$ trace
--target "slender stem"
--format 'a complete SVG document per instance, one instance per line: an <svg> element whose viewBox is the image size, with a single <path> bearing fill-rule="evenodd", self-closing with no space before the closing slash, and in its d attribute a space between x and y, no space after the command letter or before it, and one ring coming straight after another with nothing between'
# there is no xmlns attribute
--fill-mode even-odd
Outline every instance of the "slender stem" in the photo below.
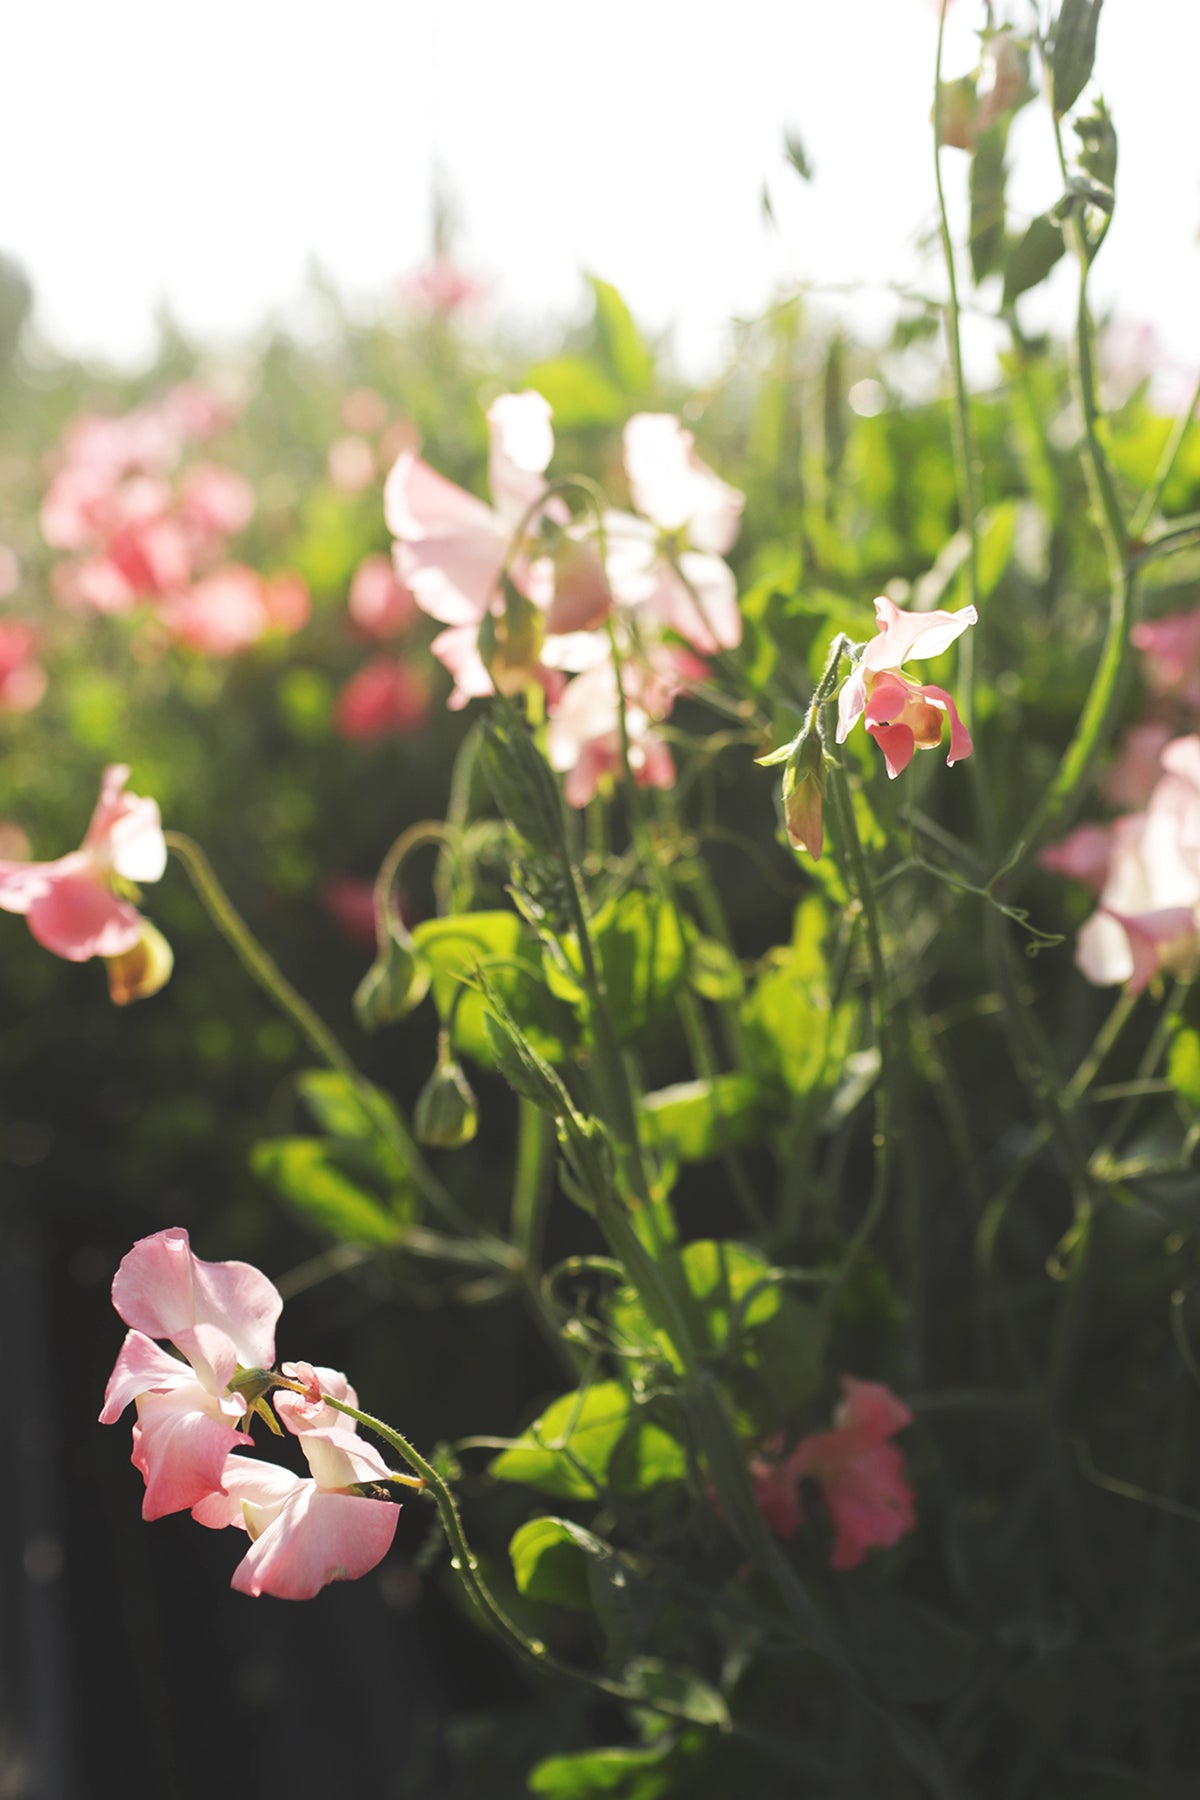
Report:
<svg viewBox="0 0 1200 1800"><path fill-rule="evenodd" d="M309 1002L292 986L233 905L201 847L184 834L165 832L167 846L183 865L208 914L254 980L290 1020L319 1059L345 1078L374 1132L403 1163L431 1207L459 1231L476 1238L476 1228L426 1162L397 1109L375 1090ZM512 1256L507 1244L479 1237L479 1249L502 1268L511 1269Z"/></svg>
<svg viewBox="0 0 1200 1800"><path fill-rule="evenodd" d="M1198 378L1187 407L1178 416L1166 443L1150 485L1131 518L1129 529L1131 539L1138 540L1156 512L1200 400L1200 378Z"/></svg>

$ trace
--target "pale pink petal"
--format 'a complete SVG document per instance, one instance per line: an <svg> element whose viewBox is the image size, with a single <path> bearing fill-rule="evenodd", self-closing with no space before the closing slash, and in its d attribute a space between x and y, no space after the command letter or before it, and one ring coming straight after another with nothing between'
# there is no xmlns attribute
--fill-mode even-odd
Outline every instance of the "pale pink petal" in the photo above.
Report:
<svg viewBox="0 0 1200 1800"><path fill-rule="evenodd" d="M1075 829L1059 842L1048 846L1039 854L1038 862L1046 870L1080 882L1098 893L1103 889L1108 875L1112 854L1112 828L1095 824L1085 824Z"/></svg>
<svg viewBox="0 0 1200 1800"><path fill-rule="evenodd" d="M113 1305L127 1324L151 1337L175 1340L176 1334L200 1325L216 1326L235 1346L238 1361L246 1368L270 1368L274 1359L274 1330L283 1302L273 1284L256 1268L238 1261L210 1263L192 1255L187 1230L171 1227L138 1241L122 1260L112 1284Z"/></svg>
<svg viewBox="0 0 1200 1800"><path fill-rule="evenodd" d="M130 771L127 765L110 765L103 773L100 796L84 839L83 851L102 867L111 867L123 878L138 883L158 881L165 872L167 853L161 827L160 811L156 801L123 792Z"/></svg>
<svg viewBox="0 0 1200 1800"><path fill-rule="evenodd" d="M145 1393L138 1400L138 1423L134 1426L132 1460L146 1483L142 1517L152 1519L192 1507L209 1494L220 1489L226 1458L235 1445L252 1442L247 1434L233 1427L219 1409L219 1403L196 1383L170 1391ZM199 1402L206 1401L210 1410L204 1410Z"/></svg>
<svg viewBox="0 0 1200 1800"><path fill-rule="evenodd" d="M838 705L838 723L836 731L836 742L843 743L849 732L865 711L868 695L865 675L861 663L854 667L841 688Z"/></svg>
<svg viewBox="0 0 1200 1800"><path fill-rule="evenodd" d="M300 1442L318 1488L325 1490L338 1490L363 1482L387 1481L389 1473L388 1466L374 1445L358 1435L353 1422L334 1413L337 1425L297 1431Z"/></svg>
<svg viewBox="0 0 1200 1800"><path fill-rule="evenodd" d="M347 739L358 741L374 739L389 735L414 736L423 729L429 718L429 685L425 676L408 663L380 657L360 669L345 685L338 696L334 713L335 728Z"/></svg>
<svg viewBox="0 0 1200 1800"><path fill-rule="evenodd" d="M971 755L973 750L973 743L969 732L962 721L952 697L943 689L932 684L924 684L919 691L926 701L944 710L950 719L950 744L947 756L947 766L951 766Z"/></svg>
<svg viewBox="0 0 1200 1800"><path fill-rule="evenodd" d="M373 554L364 559L353 577L348 598L349 613L360 630L369 636L381 638L400 634L413 623L417 611L416 602L410 590L398 579L391 561L385 555Z"/></svg>
<svg viewBox="0 0 1200 1800"><path fill-rule="evenodd" d="M741 643L742 623L732 569L718 556L688 551L679 556L678 572L669 569L665 584L667 592L663 621L703 655L713 654L719 650L736 648Z"/></svg>
<svg viewBox="0 0 1200 1800"><path fill-rule="evenodd" d="M839 1378L843 1397L834 1413L834 1425L843 1430L852 1427L866 1432L873 1441L881 1442L913 1423L913 1415L910 1408L884 1384L860 1380L848 1374Z"/></svg>
<svg viewBox="0 0 1200 1800"><path fill-rule="evenodd" d="M303 1381L310 1387L310 1397L276 1389L274 1396L275 1409L289 1430L298 1435L311 1431L343 1430L353 1434L357 1428L354 1420L311 1397L313 1389L358 1408L358 1395L342 1371L322 1366L286 1362L281 1365L282 1373L294 1379Z"/></svg>
<svg viewBox="0 0 1200 1800"><path fill-rule="evenodd" d="M181 1387L196 1384L194 1371L142 1333L130 1329L126 1335L106 1387L104 1405L98 1421L108 1424L115 1423L130 1403L147 1392L168 1392Z"/></svg>
<svg viewBox="0 0 1200 1800"><path fill-rule="evenodd" d="M26 910L30 931L37 941L54 954L76 963L97 956L118 956L131 949L141 939L142 919L136 908L87 874L59 876L34 897Z"/></svg>
<svg viewBox="0 0 1200 1800"><path fill-rule="evenodd" d="M745 496L719 478L695 453L693 436L672 415L638 414L627 423L624 434L624 458L631 494L638 510L668 533L685 529L689 542L701 551L724 555L737 538Z"/></svg>
<svg viewBox="0 0 1200 1800"><path fill-rule="evenodd" d="M251 1521L259 1532L277 1517L287 1501L312 1485L310 1481L277 1464L232 1453L227 1455L221 1471L221 1487L209 1492L192 1506L192 1516L199 1523L211 1529L233 1528L249 1530Z"/></svg>
<svg viewBox="0 0 1200 1800"><path fill-rule="evenodd" d="M478 624L496 596L510 535L503 521L484 504L438 474L412 452L405 452L398 460L385 483L385 516L396 541L395 562L398 577L408 585L422 610L446 625Z"/></svg>
<svg viewBox="0 0 1200 1800"><path fill-rule="evenodd" d="M398 1506L357 1496L321 1492L306 1482L262 1531L235 1572L231 1585L239 1592L295 1600L310 1599L331 1581L356 1579L375 1567L389 1551L396 1531Z"/></svg>
<svg viewBox="0 0 1200 1800"><path fill-rule="evenodd" d="M202 463L193 465L184 472L180 483L179 506L184 519L204 532L223 537L234 535L248 524L255 510L256 500L254 490L242 475L227 467Z"/></svg>
<svg viewBox="0 0 1200 1800"><path fill-rule="evenodd" d="M0 861L0 909L16 914L27 914L33 902L47 893L55 880L69 874L87 873L87 862L76 853L49 863Z"/></svg>
<svg viewBox="0 0 1200 1800"><path fill-rule="evenodd" d="M970 626L978 622L976 608L969 606L955 613L936 611L909 613L896 606L891 600L881 596L874 603L880 635L869 642L860 666L867 671L897 669L910 658L930 658L940 655Z"/></svg>
<svg viewBox="0 0 1200 1800"><path fill-rule="evenodd" d="M1100 781L1105 800L1116 809L1130 811L1145 806L1162 771L1161 754L1171 738L1171 729L1164 721L1148 721L1131 728L1124 734L1116 756Z"/></svg>
<svg viewBox="0 0 1200 1800"><path fill-rule="evenodd" d="M489 486L497 511L510 526L516 526L545 493L544 474L554 449L550 407L545 398L531 389L521 393L501 395L488 409L487 417L490 439Z"/></svg>
<svg viewBox="0 0 1200 1800"><path fill-rule="evenodd" d="M440 633L431 646L432 652L453 677L455 685L446 705L452 710L459 710L473 698L490 696L494 691L493 684L479 653L477 624L451 627Z"/></svg>

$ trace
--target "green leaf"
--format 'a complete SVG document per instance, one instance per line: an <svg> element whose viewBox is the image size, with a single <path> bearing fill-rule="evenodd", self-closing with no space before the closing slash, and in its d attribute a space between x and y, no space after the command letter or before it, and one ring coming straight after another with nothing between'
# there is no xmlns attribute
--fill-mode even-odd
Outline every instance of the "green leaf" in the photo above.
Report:
<svg viewBox="0 0 1200 1800"><path fill-rule="evenodd" d="M650 389L654 376L654 356L641 334L624 299L615 287L593 275L589 275L595 306L595 331L598 354L606 370L622 393L632 399L640 398Z"/></svg>
<svg viewBox="0 0 1200 1800"><path fill-rule="evenodd" d="M526 385L543 395L553 409L556 427L566 431L619 423L628 409L619 389L605 374L583 358L564 355L547 360L530 369L526 376Z"/></svg>
<svg viewBox="0 0 1200 1800"><path fill-rule="evenodd" d="M606 1796L608 1800L666 1800L667 1796L685 1793L693 1780L704 1742L701 1733L688 1732L677 1740L669 1737L647 1747L604 1747L550 1757L537 1764L528 1777L529 1792L555 1800L587 1800L591 1796Z"/></svg>
<svg viewBox="0 0 1200 1800"><path fill-rule="evenodd" d="M998 121L980 133L971 162L970 175L970 216L969 245L972 270L977 283L999 267L1005 242L1006 122Z"/></svg>
<svg viewBox="0 0 1200 1800"><path fill-rule="evenodd" d="M1102 0L1064 0L1053 27L1050 68L1052 97L1055 115L1060 118L1073 106L1091 76L1094 64L1099 16Z"/></svg>
<svg viewBox="0 0 1200 1800"><path fill-rule="evenodd" d="M1200 1111L1200 1033L1189 1027L1180 1027L1175 1032L1170 1047L1167 1066L1169 1079L1179 1097L1194 1111Z"/></svg>
<svg viewBox="0 0 1200 1800"><path fill-rule="evenodd" d="M519 1483L559 1498L594 1498L604 1485L621 1494L634 1494L683 1477L687 1464L681 1444L639 1414L623 1387L610 1380L556 1399L521 1438L493 1460L489 1471L499 1479Z"/></svg>
<svg viewBox="0 0 1200 1800"><path fill-rule="evenodd" d="M403 1183L408 1168L397 1151L384 1139L380 1126L373 1123L355 1082L337 1071L320 1069L301 1072L296 1078L297 1089L319 1127L330 1137L361 1147L384 1180ZM398 1118L394 1102L380 1089L371 1085L372 1104L378 1109L377 1116Z"/></svg>
<svg viewBox="0 0 1200 1800"><path fill-rule="evenodd" d="M335 1148L319 1138L292 1137L263 1140L252 1147L250 1160L254 1172L271 1183L282 1196L306 1218L340 1242L381 1245L396 1245L403 1240L409 1211L390 1211L337 1164Z"/></svg>
<svg viewBox="0 0 1200 1800"><path fill-rule="evenodd" d="M622 1042L630 1041L669 1005L687 970L687 949L676 909L641 890L631 890L605 905L592 920L592 935L617 1035ZM545 977L551 990L574 1004L581 1018L586 1018L587 1000L582 985L582 964L577 945L572 938L565 942L575 974L569 974L548 960Z"/></svg>
<svg viewBox="0 0 1200 1800"><path fill-rule="evenodd" d="M684 921L687 944L687 980L692 989L703 998L718 1003L740 1000L745 990L745 980L740 961L732 950L719 940L702 934L690 921ZM772 762L785 760L790 745L773 757L759 759L760 766L771 766Z"/></svg>
<svg viewBox="0 0 1200 1800"><path fill-rule="evenodd" d="M645 1096L639 1110L646 1146L676 1162L703 1161L730 1147L751 1141L756 1135L762 1104L761 1088L752 1076L729 1072L716 1077L680 1083Z"/></svg>
<svg viewBox="0 0 1200 1800"><path fill-rule="evenodd" d="M990 598L1011 561L1015 542L1019 503L1013 500L1006 500L991 508L981 519L977 580L980 600Z"/></svg>
<svg viewBox="0 0 1200 1800"><path fill-rule="evenodd" d="M590 1611L592 1605L588 1582L586 1538L600 1546L601 1541L570 1521L554 1517L538 1517L521 1526L510 1541L509 1553L518 1592L533 1599L578 1610Z"/></svg>
<svg viewBox="0 0 1200 1800"><path fill-rule="evenodd" d="M1048 214L1037 216L1009 253L1005 270L1003 301L1005 307L1012 305L1019 296L1043 281L1065 253L1065 241L1061 225Z"/></svg>
<svg viewBox="0 0 1200 1800"><path fill-rule="evenodd" d="M691 1670L671 1666L653 1658L644 1657L633 1660L624 1670L622 1678L626 1684L637 1688L645 1695L645 1704L652 1709L656 1703L668 1702L676 1711L681 1711L696 1724L727 1729L729 1722L728 1708L720 1693Z"/></svg>
<svg viewBox="0 0 1200 1800"><path fill-rule="evenodd" d="M815 170L802 139L794 129L784 132L784 155L787 162L802 180L810 183L814 177Z"/></svg>
<svg viewBox="0 0 1200 1800"><path fill-rule="evenodd" d="M770 952L761 965L759 978L741 1009L748 1048L761 1077L783 1084L796 1098L825 1095L836 1087L842 1066L853 1045L857 1013L850 1005L830 1008L827 971L821 945L826 923L822 903L814 896L798 908L792 945Z"/></svg>
<svg viewBox="0 0 1200 1800"><path fill-rule="evenodd" d="M551 1063L565 1059L564 1031L570 1039L575 1035L569 1016L548 994L542 972L540 948L515 912L493 911L463 914L425 921L413 928L413 942L433 971L432 991L443 1022L453 1013L452 1043L457 1052L489 1068L496 1065L495 1043L487 1028L487 1009L483 995L458 978L471 975L482 965L489 982L537 1053Z"/></svg>

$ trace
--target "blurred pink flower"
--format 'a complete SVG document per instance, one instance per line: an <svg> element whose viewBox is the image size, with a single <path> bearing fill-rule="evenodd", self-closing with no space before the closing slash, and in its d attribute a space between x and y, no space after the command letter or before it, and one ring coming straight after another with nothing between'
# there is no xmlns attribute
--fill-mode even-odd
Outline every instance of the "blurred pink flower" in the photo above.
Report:
<svg viewBox="0 0 1200 1800"><path fill-rule="evenodd" d="M204 441L218 434L234 422L240 409L229 397L199 382L185 381L170 389L161 402L161 412L182 438L193 441Z"/></svg>
<svg viewBox="0 0 1200 1800"><path fill-rule="evenodd" d="M789 1455L780 1459L778 1439L749 1465L761 1511L770 1529L785 1540L792 1538L805 1519L799 1484L805 1479L814 1479L822 1486L835 1533L829 1566L838 1571L859 1566L872 1546L889 1547L916 1527L915 1495L904 1477L903 1455L889 1440L912 1422L912 1413L886 1386L842 1376L842 1395L830 1431L804 1437Z"/></svg>
<svg viewBox="0 0 1200 1800"><path fill-rule="evenodd" d="M620 695L624 695L631 772L638 786L669 788L675 781L675 767L670 751L655 728L669 716L678 692L688 682L704 675L704 665L686 652L657 645L648 664L630 659L622 665L620 687L611 657L573 678L552 708L547 731L547 752L551 766L565 775L564 793L570 806L587 806L603 780L620 774L623 764L620 722Z"/></svg>
<svg viewBox="0 0 1200 1800"><path fill-rule="evenodd" d="M19 587L21 576L20 562L16 554L8 545L0 544L0 600L10 599Z"/></svg>
<svg viewBox="0 0 1200 1800"><path fill-rule="evenodd" d="M283 1303L272 1283L253 1266L239 1262L210 1263L193 1256L186 1229L170 1228L138 1241L122 1261L112 1284L113 1305L129 1328L107 1386L101 1423L115 1423L132 1400L138 1405L132 1459L147 1484L142 1514L149 1519L192 1506L220 1488L225 1460L233 1444L252 1441L237 1427L246 1412L246 1399L229 1388L239 1370L268 1370L274 1361L274 1331ZM162 1351L154 1339L168 1340L187 1361Z"/></svg>
<svg viewBox="0 0 1200 1800"><path fill-rule="evenodd" d="M1139 622L1131 629L1130 640L1145 655L1147 687L1157 698L1179 702L1191 709L1200 708L1200 606L1190 611Z"/></svg>
<svg viewBox="0 0 1200 1800"><path fill-rule="evenodd" d="M256 503L255 490L244 477L232 469L217 464L197 463L187 468L179 479L178 510L183 522L204 538L224 539L243 530L254 514Z"/></svg>
<svg viewBox="0 0 1200 1800"><path fill-rule="evenodd" d="M374 883L366 879L345 875L329 875L322 881L319 893L321 904L351 941L373 951L376 945L374 897Z"/></svg>
<svg viewBox="0 0 1200 1800"><path fill-rule="evenodd" d="M1195 735L1174 740L1161 753L1162 774L1144 811L1118 820L1109 830L1109 859L1099 897L1099 906L1079 932L1076 960L1083 975L1096 985L1125 985L1130 992L1140 992L1162 970L1185 974L1195 966L1200 945L1200 739Z"/></svg>
<svg viewBox="0 0 1200 1800"><path fill-rule="evenodd" d="M338 490L348 493L359 493L368 488L376 478L377 468L375 453L369 442L359 434L349 434L337 438L330 444L327 456L327 469L330 482Z"/></svg>
<svg viewBox="0 0 1200 1800"><path fill-rule="evenodd" d="M45 671L35 659L36 639L31 627L14 620L0 620L0 711L22 713L30 710L38 704L45 693L47 682Z"/></svg>
<svg viewBox="0 0 1200 1800"><path fill-rule="evenodd" d="M947 761L950 766L972 754L972 741L948 692L932 684L921 685L899 672L905 660L938 657L978 618L973 605L952 614L942 610L910 615L884 596L874 601L879 633L871 640L841 690L836 740L841 744L859 718L865 716L867 730L883 750L889 778L895 778L907 767L916 749L939 746L946 717L950 722L950 742Z"/></svg>
<svg viewBox="0 0 1200 1800"><path fill-rule="evenodd" d="M248 650L269 632L277 630L289 635L301 627L309 616L309 592L300 577L286 573L265 579L246 565L230 563L166 598L158 612L175 639L195 650L216 656L232 656Z"/></svg>
<svg viewBox="0 0 1200 1800"><path fill-rule="evenodd" d="M390 560L383 554L370 554L360 563L352 580L348 598L348 608L352 619L360 631L369 637L382 639L398 635L409 628L417 615L417 604L411 591L400 581Z"/></svg>
<svg viewBox="0 0 1200 1800"><path fill-rule="evenodd" d="M1075 880L1099 893L1105 885L1113 855L1114 826L1089 823L1077 827L1059 842L1046 846L1038 856L1038 863L1048 871Z"/></svg>
<svg viewBox="0 0 1200 1800"><path fill-rule="evenodd" d="M382 430L388 420L389 414L388 404L381 394L369 387L361 386L351 390L346 396L341 409L341 421L347 430L354 433L367 434Z"/></svg>
<svg viewBox="0 0 1200 1800"><path fill-rule="evenodd" d="M0 910L27 915L31 934L46 948L69 961L118 956L133 949L142 936L143 917L121 890L127 884L158 881L165 870L166 852L157 802L122 792L130 772L127 766L113 765L105 769L99 799L81 848L50 863L0 861Z"/></svg>
<svg viewBox="0 0 1200 1800"><path fill-rule="evenodd" d="M436 316L447 318L484 298L487 290L484 284L467 274L446 256L438 256L434 260L404 277L399 284L400 298Z"/></svg>
<svg viewBox="0 0 1200 1800"><path fill-rule="evenodd" d="M1144 809L1162 772L1160 755L1173 735L1168 724L1158 720L1149 720L1130 728L1124 735L1116 757L1103 776L1100 785L1105 798L1112 807L1128 811Z"/></svg>
<svg viewBox="0 0 1200 1800"><path fill-rule="evenodd" d="M285 1421L296 1433L312 1474L305 1480L280 1466L233 1454L226 1458L220 1487L200 1498L191 1511L198 1522L213 1529L231 1526L247 1531L252 1545L234 1572L231 1585L238 1592L295 1600L310 1599L332 1581L357 1579L376 1566L391 1548L398 1519L399 1503L376 1495L391 1495L390 1472L379 1452L356 1436L350 1421L337 1414L337 1426L299 1428L285 1412Z"/></svg>
<svg viewBox="0 0 1200 1800"><path fill-rule="evenodd" d="M680 635L702 655L737 646L742 636L733 575L723 558L738 535L745 496L720 478L695 453L693 436L670 414L638 414L628 422L624 434L624 462L633 501L642 518L615 511L605 516L607 570L618 602Z"/></svg>
<svg viewBox="0 0 1200 1800"><path fill-rule="evenodd" d="M362 741L392 735L413 736L423 730L429 718L429 685L424 675L407 663L387 658L378 658L365 665L343 687L335 705L334 726L345 738Z"/></svg>

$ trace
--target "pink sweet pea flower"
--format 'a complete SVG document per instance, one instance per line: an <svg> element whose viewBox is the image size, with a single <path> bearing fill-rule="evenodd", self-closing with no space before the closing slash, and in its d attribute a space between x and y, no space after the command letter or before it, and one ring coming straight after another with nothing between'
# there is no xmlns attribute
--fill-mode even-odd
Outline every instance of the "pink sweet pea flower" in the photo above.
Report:
<svg viewBox="0 0 1200 1800"><path fill-rule="evenodd" d="M109 1380L100 1422L115 1423L131 1400L138 1404L132 1460L145 1479L144 1517L151 1518L195 1505L205 1495L220 1488L224 1463L232 1445L251 1441L237 1426L246 1411L246 1400L230 1388L239 1370L268 1370L274 1359L274 1331L283 1303L272 1283L254 1267L240 1262L209 1263L193 1255L186 1230L173 1227L138 1241L122 1261L112 1283L113 1305L130 1328ZM154 1339L167 1339L187 1360L183 1362L159 1348Z"/></svg>
<svg viewBox="0 0 1200 1800"><path fill-rule="evenodd" d="M367 637L382 639L401 634L411 626L417 614L416 602L412 593L398 578L390 560L382 554L373 554L366 557L356 570L349 590L348 609L356 627Z"/></svg>
<svg viewBox="0 0 1200 1800"><path fill-rule="evenodd" d="M1171 726L1160 720L1147 720L1126 730L1116 756L1100 781L1101 789L1107 802L1115 808L1131 811L1145 807L1162 772L1161 755L1172 736Z"/></svg>
<svg viewBox="0 0 1200 1800"><path fill-rule="evenodd" d="M1099 894L1105 886L1113 856L1114 827L1090 823L1076 828L1064 839L1043 849L1037 859L1041 867L1048 871L1077 881Z"/></svg>
<svg viewBox="0 0 1200 1800"><path fill-rule="evenodd" d="M916 1527L914 1493L904 1478L902 1454L889 1440L912 1422L911 1412L885 1385L841 1377L843 1397L834 1415L833 1430L804 1438L787 1457L780 1457L781 1440L775 1439L749 1464L757 1500L767 1525L781 1540L791 1540L805 1519L799 1486L806 1477L821 1483L835 1531L829 1566L839 1571L859 1566L872 1546L889 1547Z"/></svg>
<svg viewBox="0 0 1200 1800"><path fill-rule="evenodd" d="M950 720L949 767L971 755L973 743L948 692L932 684L921 685L900 672L905 660L938 657L978 618L973 605L953 614L939 610L910 615L884 596L874 601L879 633L869 644L841 690L836 740L841 744L859 718L865 716L867 730L883 750L889 778L896 778L908 765L916 748L933 748L940 745L945 718Z"/></svg>
<svg viewBox="0 0 1200 1800"><path fill-rule="evenodd" d="M1200 606L1192 610L1134 624L1129 639L1145 655L1147 685L1156 697L1176 701L1193 710L1200 706Z"/></svg>
<svg viewBox="0 0 1200 1800"><path fill-rule="evenodd" d="M32 935L46 948L69 961L84 961L96 956L115 957L133 949L142 936L143 919L135 906L119 891L122 885L158 881L165 870L166 852L157 802L122 792L130 772L127 766L113 765L105 770L99 800L80 849L50 863L0 862L0 909L26 915Z"/></svg>
<svg viewBox="0 0 1200 1800"><path fill-rule="evenodd" d="M424 729L429 717L429 685L424 675L406 663L388 658L378 658L365 665L346 683L338 697L334 713L334 725L343 737L353 741L368 741L391 735L414 736Z"/></svg>
<svg viewBox="0 0 1200 1800"><path fill-rule="evenodd" d="M23 713L38 705L45 692L47 683L45 671L35 659L35 635L29 627L16 621L0 621L0 711Z"/></svg>
<svg viewBox="0 0 1200 1800"><path fill-rule="evenodd" d="M705 666L685 652L657 646L648 664L629 660L622 665L620 691L611 657L574 677L552 710L547 733L547 751L551 767L565 774L564 792L569 805L581 808L591 800L603 780L618 775L623 765L620 723L620 692L624 694L631 771L638 786L669 788L676 780L672 754L655 729L671 712L675 698L686 682L703 676Z"/></svg>
<svg viewBox="0 0 1200 1800"><path fill-rule="evenodd" d="M1081 971L1094 985L1125 985L1131 993L1141 992L1160 971L1186 973L1195 966L1200 949L1200 736L1175 739L1161 753L1162 774L1145 811L1118 820L1109 830L1109 856L1097 910L1079 932L1076 960Z"/></svg>
<svg viewBox="0 0 1200 1800"><path fill-rule="evenodd" d="M307 1480L279 1466L236 1455L227 1456L220 1489L212 1491L192 1507L192 1517L209 1528L240 1527L248 1532L252 1546L235 1571L230 1586L244 1594L294 1600L310 1599L332 1581L357 1579L375 1567L389 1551L396 1531L399 1503L373 1496L394 1494L387 1466L378 1452L347 1429L330 1429L301 1433L300 1442L312 1473Z"/></svg>
<svg viewBox="0 0 1200 1800"><path fill-rule="evenodd" d="M605 517L609 575L618 601L680 635L703 655L736 646L742 638L734 577L723 559L738 535L745 496L717 476L695 453L693 436L671 415L641 414L629 420L624 433L624 461L633 502L642 518L614 511Z"/></svg>

